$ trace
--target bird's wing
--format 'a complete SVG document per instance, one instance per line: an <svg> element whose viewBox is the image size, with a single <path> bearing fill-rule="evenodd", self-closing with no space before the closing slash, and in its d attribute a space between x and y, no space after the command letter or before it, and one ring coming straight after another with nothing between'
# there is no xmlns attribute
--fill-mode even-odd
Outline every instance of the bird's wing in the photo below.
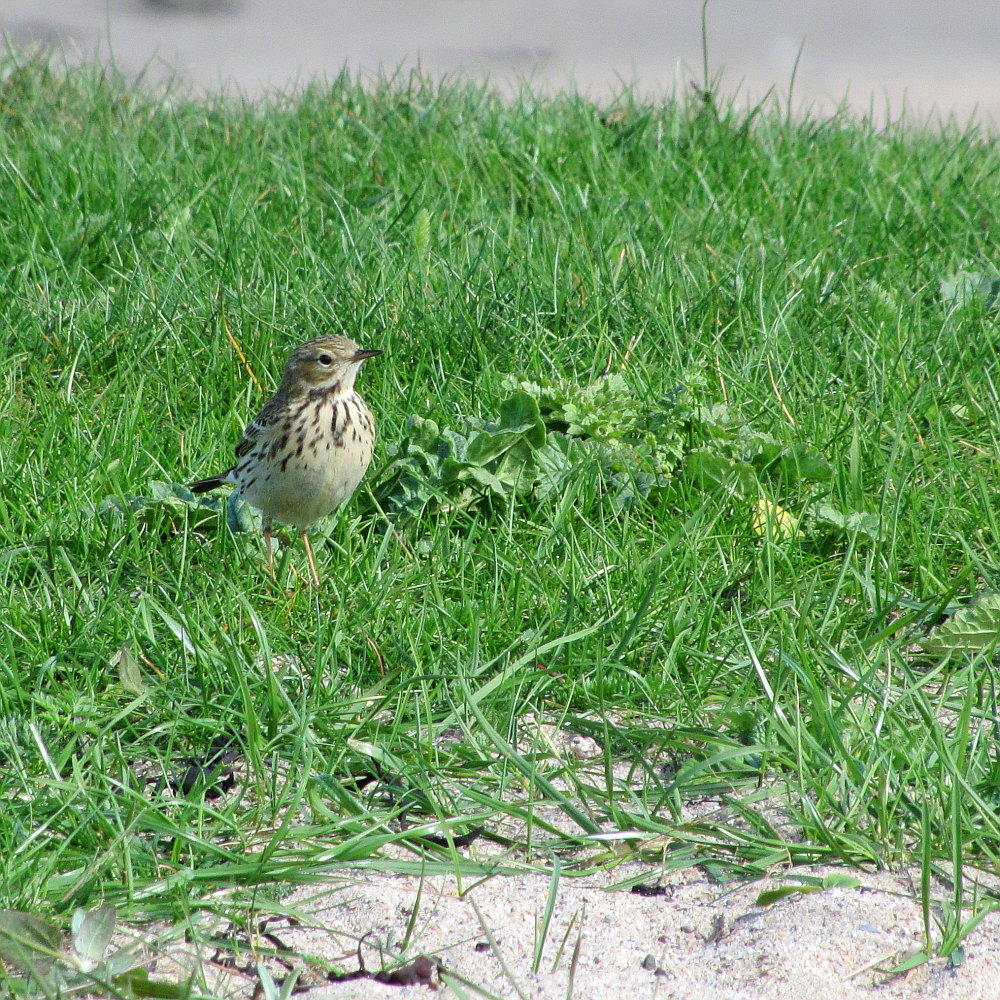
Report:
<svg viewBox="0 0 1000 1000"><path fill-rule="evenodd" d="M260 434L264 428L255 420L245 429L241 438L235 448L235 454L238 460L252 450Z"/></svg>
<svg viewBox="0 0 1000 1000"><path fill-rule="evenodd" d="M279 417L281 412L281 406L275 405L275 399L272 397L257 414L245 429L241 438L234 449L237 459L242 458L257 445L261 436L265 435Z"/></svg>

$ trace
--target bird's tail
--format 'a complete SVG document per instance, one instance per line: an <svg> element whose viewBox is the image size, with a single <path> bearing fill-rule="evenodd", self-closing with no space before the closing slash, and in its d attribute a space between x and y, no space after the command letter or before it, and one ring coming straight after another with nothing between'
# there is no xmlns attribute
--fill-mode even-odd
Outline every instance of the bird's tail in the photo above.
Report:
<svg viewBox="0 0 1000 1000"><path fill-rule="evenodd" d="M196 494L207 492L228 483L225 474L220 474L203 479L187 484L187 488Z"/></svg>

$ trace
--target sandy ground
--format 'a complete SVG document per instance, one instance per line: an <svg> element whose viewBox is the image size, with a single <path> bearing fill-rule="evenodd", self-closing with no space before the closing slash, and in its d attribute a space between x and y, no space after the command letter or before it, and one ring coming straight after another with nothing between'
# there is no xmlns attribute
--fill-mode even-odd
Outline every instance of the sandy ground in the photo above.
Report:
<svg viewBox="0 0 1000 1000"><path fill-rule="evenodd" d="M299 927L279 919L268 922L269 942L334 963L339 969L356 970L357 940L367 934L363 948L367 970L398 968L421 954L440 959L444 969L433 977L442 997L482 996L472 985L495 997L590 1000L631 1000L648 997L675 1000L862 1000L879 997L937 1000L994 1000L1000 993L1000 914L990 914L965 942L965 962L957 968L939 958L893 978L884 972L921 947L923 922L919 904L912 898L917 872L857 874L862 886L795 895L763 908L755 902L762 889L796 883L790 872L778 880L722 887L693 872L675 873L660 880L666 891L661 896L645 897L604 887L642 870L655 884L656 870L635 864L597 878L561 879L546 935L541 934L551 881L540 875L496 877L460 891L453 877L404 877L345 872L340 885L300 889L282 903L299 914ZM399 1000L433 995L427 985L398 986L360 978L332 984L301 962L300 995L315 999ZM218 996L249 999L257 977L248 963L247 972L208 967ZM175 977L179 970L163 961L156 972ZM538 940L543 940L537 972L532 969ZM288 969L271 963L276 980ZM843 870L812 868L811 875ZM413 924L406 950L398 949Z"/></svg>
<svg viewBox="0 0 1000 1000"><path fill-rule="evenodd" d="M250 95L348 67L371 72L418 64L433 77L457 73L488 78L508 91L525 78L536 87L562 87L570 81L599 99L620 90L623 79L650 93L682 91L702 80L701 3L696 0L239 0L40 0L5 0L0 6L0 27L18 43L38 38L77 54L111 54L124 71L159 76L175 71L201 88L236 87ZM794 78L793 105L828 112L846 99L854 110L892 116L908 105L918 118L953 112L963 121L975 112L1000 123L1000 86L997 71L1000 42L1000 4L993 0L945 3L940 0L710 0L707 10L709 76L722 72L722 92L742 91L751 100L775 88L786 94Z"/></svg>

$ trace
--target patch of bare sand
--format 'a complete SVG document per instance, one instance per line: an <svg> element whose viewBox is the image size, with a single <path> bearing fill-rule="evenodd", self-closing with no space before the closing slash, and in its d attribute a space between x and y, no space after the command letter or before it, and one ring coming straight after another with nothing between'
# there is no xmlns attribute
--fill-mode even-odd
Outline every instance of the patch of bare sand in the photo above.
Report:
<svg viewBox="0 0 1000 1000"><path fill-rule="evenodd" d="M302 995L314 1000L478 996L463 981L499 997L566 998L577 1000L633 1000L650 997L678 1000L773 1000L803 996L813 1000L866 1000L875 996L935 1000L992 1000L1000 995L1000 914L990 914L965 941L966 962L956 969L940 958L893 979L881 972L921 947L923 925L920 904L913 896L916 873L859 873L862 888L840 888L789 897L765 908L755 902L763 889L795 882L789 872L774 880L722 887L691 870L663 876L664 895L646 897L605 887L642 872L655 879L655 868L631 863L599 876L560 879L537 971L532 970L552 881L545 875L499 876L458 886L453 876L405 877L353 871L346 882L298 889L282 903L306 920L267 922L268 940L302 956L313 956L298 985L316 984ZM341 970L357 969L357 943L360 938L368 971L399 967L421 954L439 958L445 970L442 988L433 995L425 985L402 987L361 979L333 983L316 974L317 959ZM255 976L218 969L216 994L234 998L252 994ZM808 868L798 873L819 876L844 869ZM275 979L288 973L275 963Z"/></svg>

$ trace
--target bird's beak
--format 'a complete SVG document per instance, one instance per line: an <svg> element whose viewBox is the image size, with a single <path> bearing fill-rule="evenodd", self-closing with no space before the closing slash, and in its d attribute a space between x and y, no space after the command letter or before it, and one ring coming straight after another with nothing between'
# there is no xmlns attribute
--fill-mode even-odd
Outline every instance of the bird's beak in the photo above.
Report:
<svg viewBox="0 0 1000 1000"><path fill-rule="evenodd" d="M380 350L362 349L357 351L351 359L352 362L360 362L372 357L381 355L384 351Z"/></svg>

